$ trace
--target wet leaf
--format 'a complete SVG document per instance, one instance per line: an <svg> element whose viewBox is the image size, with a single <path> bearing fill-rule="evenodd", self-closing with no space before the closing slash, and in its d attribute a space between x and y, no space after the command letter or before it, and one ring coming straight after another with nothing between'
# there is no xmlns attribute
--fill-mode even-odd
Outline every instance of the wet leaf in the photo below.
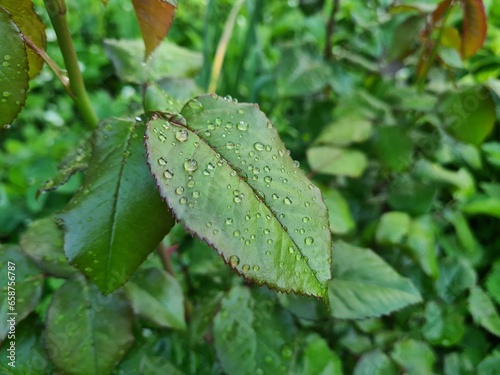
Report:
<svg viewBox="0 0 500 375"><path fill-rule="evenodd" d="M419 292L410 280L401 276L388 264L371 250L353 246L343 242L335 242L333 248L333 277L329 284L329 291L331 311L334 317L345 319L358 319L379 316L418 302L422 300Z"/></svg>
<svg viewBox="0 0 500 375"><path fill-rule="evenodd" d="M215 345L219 359L226 373L231 374L246 374L250 375L262 373L276 374L289 372L295 356L294 340L295 328L290 314L280 308L267 297L257 293L253 295L248 288L238 286L233 288L221 303L221 309L214 319L214 331Z"/></svg>
<svg viewBox="0 0 500 375"><path fill-rule="evenodd" d="M134 340L132 333L133 316L132 311L121 291L108 296L103 296L93 284L86 281L81 275L66 282L55 294L47 314L45 344L50 357L58 369L69 375L82 375L93 374L100 375L109 374L121 359Z"/></svg>
<svg viewBox="0 0 500 375"><path fill-rule="evenodd" d="M11 15L13 20L19 28L22 34L29 39L41 50L45 50L46 46L46 40L45 25L34 9L34 5L32 0L2 0L1 6L5 8ZM36 52L27 45L26 48L29 65L29 74L30 78L34 78L42 69L44 61Z"/></svg>
<svg viewBox="0 0 500 375"><path fill-rule="evenodd" d="M179 329L185 329L186 325L184 317L184 300L181 288L175 278L163 270L156 268L140 269L134 276L132 280L125 285L125 290L131 302L135 312L149 323L164 328L171 327Z"/></svg>
<svg viewBox="0 0 500 375"><path fill-rule="evenodd" d="M183 116L173 115L169 121L157 120L149 123L146 144L150 168L157 181L161 195L165 198L179 221L187 228L216 249L230 266L248 278L280 290L322 296L326 295L327 281L330 277L330 235L326 209L319 190L312 184L289 156L275 129L262 112L253 104L240 104L214 96L204 96L188 102L182 112Z"/></svg>
<svg viewBox="0 0 500 375"><path fill-rule="evenodd" d="M53 276L65 278L74 274L77 270L70 265L64 253L63 244L63 232L57 225L53 216L49 216L32 222L26 231L21 237L20 244L23 251L34 260L43 271Z"/></svg>
<svg viewBox="0 0 500 375"><path fill-rule="evenodd" d="M132 0L135 12L138 19L145 46L145 52L144 59L146 60L162 41L166 36L172 24L177 3L177 0Z"/></svg>
<svg viewBox="0 0 500 375"><path fill-rule="evenodd" d="M110 293L125 282L168 232L173 225L173 218L159 196L153 179L148 171L143 143L144 126L141 122L115 119L102 120L95 133L93 151L83 185L63 211L57 216L65 229L64 246L65 252L70 262L91 278L99 287L103 293Z"/></svg>
<svg viewBox="0 0 500 375"><path fill-rule="evenodd" d="M0 271L2 276L3 284L1 286L0 313L5 318L0 321L0 341L4 339L8 335L11 324L10 322L17 324L29 315L34 310L40 299L42 293L43 283L43 276L32 261L25 256L17 246L0 245ZM13 321L8 320L14 317Z"/></svg>
<svg viewBox="0 0 500 375"><path fill-rule="evenodd" d="M0 5L0 35L2 35L2 42L0 46L0 78L0 126L9 125L17 116L24 105L29 85L29 76L28 72L29 68L28 58L20 29L12 19L9 13Z"/></svg>
<svg viewBox="0 0 500 375"><path fill-rule="evenodd" d="M470 57L476 53L482 46L486 37L487 27L487 20L483 2L482 0L461 0L463 16L462 43L462 57L465 59Z"/></svg>

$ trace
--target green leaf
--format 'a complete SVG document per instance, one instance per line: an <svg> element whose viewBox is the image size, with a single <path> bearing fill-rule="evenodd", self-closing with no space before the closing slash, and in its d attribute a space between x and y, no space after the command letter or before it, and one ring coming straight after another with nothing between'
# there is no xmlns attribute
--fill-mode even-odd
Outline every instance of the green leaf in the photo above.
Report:
<svg viewBox="0 0 500 375"><path fill-rule="evenodd" d="M221 309L214 319L214 329L215 347L220 361L226 373L231 374L247 374L251 375L262 373L276 374L285 372L290 369L295 357L293 338L294 340L295 330L291 316L281 309L269 299L260 295L253 296L248 288L237 286L232 289L226 297L222 299Z"/></svg>
<svg viewBox="0 0 500 375"><path fill-rule="evenodd" d="M469 215L486 215L494 217L500 219L500 199L496 197L491 197L479 195L475 195L473 199L465 204L462 208L463 212Z"/></svg>
<svg viewBox="0 0 500 375"><path fill-rule="evenodd" d="M482 46L486 37L487 27L487 18L482 0L461 0L463 16L462 43L461 49L463 58L465 59L470 57L476 53Z"/></svg>
<svg viewBox="0 0 500 375"><path fill-rule="evenodd" d="M382 165L384 167L396 172L401 172L408 168L408 167L412 161L413 144L408 134L408 130L400 126L385 126L377 129L377 130L373 139L373 151Z"/></svg>
<svg viewBox="0 0 500 375"><path fill-rule="evenodd" d="M169 112L180 112L182 108L184 103L176 99L171 97L156 83L152 83L147 85L144 95L144 107L146 112L154 111Z"/></svg>
<svg viewBox="0 0 500 375"><path fill-rule="evenodd" d="M20 250L17 246L3 245L0 244L0 270L3 282L1 286L0 313L3 318L0 322L0 340L5 339L10 331L11 323L17 324L27 317L35 308L39 301L42 293L43 283L43 276L32 261L27 258Z"/></svg>
<svg viewBox="0 0 500 375"><path fill-rule="evenodd" d="M351 232L355 227L355 223L348 204L339 191L335 189L324 189L323 192L324 199L328 210L330 229L332 233L342 235Z"/></svg>
<svg viewBox="0 0 500 375"><path fill-rule="evenodd" d="M175 278L163 270L156 268L140 269L134 276L132 280L126 284L124 288L136 314L151 324L156 327L185 329L186 325L184 315L184 300L181 288Z"/></svg>
<svg viewBox="0 0 500 375"><path fill-rule="evenodd" d="M45 25L34 9L34 5L32 0L2 0L1 6L7 10L11 15L12 19L19 28L24 37L26 37L30 39L38 49L45 50L46 46L46 40ZM29 74L30 78L34 78L41 71L44 61L27 43L26 49L29 66Z"/></svg>
<svg viewBox="0 0 500 375"><path fill-rule="evenodd" d="M118 76L122 81L135 83L154 82L166 77L183 77L195 75L201 69L203 62L203 56L198 52L194 52L171 43L167 42L162 43L149 59L145 63L145 67L142 58L144 54L144 44L139 40L113 40L109 39L104 41L106 51L114 66Z"/></svg>
<svg viewBox="0 0 500 375"><path fill-rule="evenodd" d="M333 247L333 277L329 284L330 305L334 317L346 319L358 319L379 316L418 302L422 300L419 292L409 279L402 277L381 258L369 249L359 248L343 242L336 242Z"/></svg>
<svg viewBox="0 0 500 375"><path fill-rule="evenodd" d="M0 35L2 35L2 41L0 48L0 80L0 126L10 125L20 112L26 100L27 93L29 86L29 64L23 38L21 32L16 24L11 18L10 14L0 5Z"/></svg>
<svg viewBox="0 0 500 375"><path fill-rule="evenodd" d="M133 316L132 311L121 291L104 297L93 284L87 282L83 277L79 276L66 282L55 294L47 314L46 322L45 343L49 355L58 369L66 374L77 375L86 375L90 374L101 375L108 375L123 356L134 340L132 333Z"/></svg>
<svg viewBox="0 0 500 375"><path fill-rule="evenodd" d="M496 301L499 306L500 304L500 261L497 261L489 273L485 285L488 292L491 297Z"/></svg>
<svg viewBox="0 0 500 375"><path fill-rule="evenodd" d="M476 283L477 278L475 270L471 267L470 263L462 259L453 258L445 258L440 261L439 268L439 277L436 283L436 289L439 296L443 301L450 304L458 298L466 289L473 287Z"/></svg>
<svg viewBox="0 0 500 375"><path fill-rule="evenodd" d="M67 278L76 272L76 269L70 265L64 253L63 244L63 233L56 224L52 215L32 222L26 231L21 237L20 241L21 249L29 256L34 259L38 266L45 272L56 277Z"/></svg>
<svg viewBox="0 0 500 375"><path fill-rule="evenodd" d="M425 319L425 323L422 328L422 332L427 341L434 345L440 345L448 347L458 344L462 339L465 332L464 317L461 311L457 311L456 307L453 310L444 308L435 302L432 301L426 304Z"/></svg>
<svg viewBox="0 0 500 375"><path fill-rule="evenodd" d="M102 120L95 133L93 151L83 185L63 211L57 216L65 229L64 246L65 252L71 263L81 270L95 282L103 293L110 293L125 282L168 232L174 223L166 205L161 199L156 189L154 180L148 171L144 146L142 145L145 128L141 122L115 119Z"/></svg>
<svg viewBox="0 0 500 375"><path fill-rule="evenodd" d="M337 146L346 146L352 143L360 143L369 139L372 133L372 126L371 121L364 117L353 115L348 116L342 116L336 121L324 127L321 133L316 140L315 143Z"/></svg>
<svg viewBox="0 0 500 375"><path fill-rule="evenodd" d="M387 58L389 61L403 59L409 54L410 54L413 47L414 42L418 39L418 35L425 24L425 15L421 14L413 15L407 18L397 26L393 34L393 39L390 47L387 53Z"/></svg>
<svg viewBox="0 0 500 375"><path fill-rule="evenodd" d="M397 375L398 373L396 367L389 357L384 353L379 350L377 350L364 354L359 360L354 369L354 375Z"/></svg>
<svg viewBox="0 0 500 375"><path fill-rule="evenodd" d="M362 175L366 167L368 162L365 154L357 150L345 149L323 146L309 148L307 151L307 158L311 167L315 172L330 175L341 175L356 178Z"/></svg>
<svg viewBox="0 0 500 375"><path fill-rule="evenodd" d="M413 256L420 264L425 273L434 279L438 279L439 272L435 240L435 224L430 216L422 216L422 217L412 220L408 229L407 237L405 245Z"/></svg>
<svg viewBox="0 0 500 375"><path fill-rule="evenodd" d="M397 245L402 243L408 233L411 223L411 219L409 215L403 212L396 212L394 211L385 213L382 215L379 221L376 232L376 239L379 244Z"/></svg>
<svg viewBox="0 0 500 375"><path fill-rule="evenodd" d="M500 351L496 350L491 355L487 357L478 365L477 370L477 374L480 375L499 375L500 373Z"/></svg>
<svg viewBox="0 0 500 375"><path fill-rule="evenodd" d="M428 375L433 373L433 367L436 360L436 356L430 347L425 343L411 339L407 339L396 344L391 354L392 358L405 370L405 374L412 375Z"/></svg>
<svg viewBox="0 0 500 375"><path fill-rule="evenodd" d="M172 5L172 1L144 0L131 0L139 23L145 46L145 52L144 59L147 59L163 40L166 36L172 24L175 12L176 2Z"/></svg>
<svg viewBox="0 0 500 375"><path fill-rule="evenodd" d="M37 199L42 194L48 191L54 190L67 183L72 176L76 173L87 169L91 151L91 145L89 141L85 140L73 151L68 154L61 162L58 166L58 174L43 183L37 193Z"/></svg>
<svg viewBox="0 0 500 375"><path fill-rule="evenodd" d="M471 289L468 301L469 310L475 322L480 325L488 331L496 336L500 337L500 317L493 303L487 294L479 287L476 286Z"/></svg>
<svg viewBox="0 0 500 375"><path fill-rule="evenodd" d="M432 205L437 189L435 185L422 180L408 174L397 174L395 178L389 181L388 189L389 189L388 203L394 210L407 212L414 215L419 215L426 214Z"/></svg>
<svg viewBox="0 0 500 375"><path fill-rule="evenodd" d="M483 86L475 86L463 89L461 91L448 93L440 105L440 109L445 125L445 130L454 137L459 140L476 145L480 145L494 129L496 117L495 104L490 93L489 89Z"/></svg>
<svg viewBox="0 0 500 375"><path fill-rule="evenodd" d="M326 209L319 190L305 176L289 156L275 129L262 112L253 104L238 104L213 95L191 100L183 109L182 116L174 115L168 121L158 120L149 123L146 142L149 166L157 181L161 195L165 198L179 221L192 232L215 248L229 265L248 278L283 291L291 291L325 297L328 281L330 277L331 241Z"/></svg>
<svg viewBox="0 0 500 375"><path fill-rule="evenodd" d="M51 373L51 369L52 365L48 358L43 345L42 332L43 326L37 320L33 314L16 327L15 338L11 340L6 339L0 349L3 354L6 355L0 363L0 369L4 375L45 375ZM15 351L15 366L10 366L9 351L11 347L11 343L14 343Z"/></svg>
<svg viewBox="0 0 500 375"><path fill-rule="evenodd" d="M342 363L338 355L329 348L328 344L324 339L317 335L309 335L306 339L306 346L304 350L303 366L299 374L308 375L312 374L325 375L342 375Z"/></svg>

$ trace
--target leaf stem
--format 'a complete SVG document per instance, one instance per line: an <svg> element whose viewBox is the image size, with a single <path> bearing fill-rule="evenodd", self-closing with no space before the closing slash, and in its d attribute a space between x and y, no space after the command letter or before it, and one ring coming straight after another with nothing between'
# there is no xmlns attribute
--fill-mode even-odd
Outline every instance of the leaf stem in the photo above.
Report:
<svg viewBox="0 0 500 375"><path fill-rule="evenodd" d="M174 276L174 270L171 261L171 254L177 250L179 246L178 244L173 245L167 248L165 244L162 242L158 245L157 250L157 252L162 262L163 267L167 272L173 276Z"/></svg>
<svg viewBox="0 0 500 375"><path fill-rule="evenodd" d="M236 18L242 7L244 3L244 0L238 0L234 5L224 27L223 33L219 41L214 59L214 62L212 68L210 82L208 88L208 92L215 92L217 88L219 78L229 42L233 31Z"/></svg>
<svg viewBox="0 0 500 375"><path fill-rule="evenodd" d="M64 0L44 0L45 6L56 34L59 46L67 69L69 81L69 87L74 95L73 97L78 110L83 119L88 128L95 128L98 122L98 118L92 107L86 90L85 85L79 66L78 59L70 32L66 16L66 5Z"/></svg>
<svg viewBox="0 0 500 375"><path fill-rule="evenodd" d="M324 54L324 58L328 61L332 59L332 38L335 30L336 22L335 17L340 7L340 0L333 0L333 3L331 11L326 27L326 36Z"/></svg>

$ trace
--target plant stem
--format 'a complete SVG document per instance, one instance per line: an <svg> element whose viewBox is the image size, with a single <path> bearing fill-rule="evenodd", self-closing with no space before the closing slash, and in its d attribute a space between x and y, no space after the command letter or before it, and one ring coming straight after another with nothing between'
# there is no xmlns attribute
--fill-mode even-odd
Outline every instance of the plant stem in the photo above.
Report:
<svg viewBox="0 0 500 375"><path fill-rule="evenodd" d="M329 61L332 57L332 39L335 29L336 23L335 16L339 9L340 5L340 0L333 0L332 8L326 27L326 37L324 53L325 60Z"/></svg>
<svg viewBox="0 0 500 375"><path fill-rule="evenodd" d="M69 86L74 96L74 100L78 110L83 119L85 124L92 129L98 124L98 118L92 107L86 90L85 85L79 66L78 59L70 32L66 17L66 6L64 0L44 0L45 6L51 20L52 25L57 36L58 43L63 57L68 74L69 82Z"/></svg>
<svg viewBox="0 0 500 375"><path fill-rule="evenodd" d="M168 249L162 241L158 246L157 249L158 254L160 257L164 270L166 271L173 276L174 276L174 272L173 267L171 261L171 254L177 250L178 246L178 244L172 245Z"/></svg>

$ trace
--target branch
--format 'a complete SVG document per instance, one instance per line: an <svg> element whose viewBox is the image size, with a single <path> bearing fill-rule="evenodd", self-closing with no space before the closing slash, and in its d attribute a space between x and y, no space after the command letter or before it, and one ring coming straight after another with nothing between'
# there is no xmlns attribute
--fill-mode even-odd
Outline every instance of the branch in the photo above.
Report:
<svg viewBox="0 0 500 375"><path fill-rule="evenodd" d="M58 43L67 69L69 81L69 86L74 96L74 100L78 110L88 128L94 128L98 122L98 118L92 107L87 93L82 75L79 67L78 58L76 53L66 17L66 6L64 0L44 0L45 6L51 20L52 25L57 36Z"/></svg>
<svg viewBox="0 0 500 375"><path fill-rule="evenodd" d="M340 0L333 0L333 4L331 12L326 27L326 34L325 47L324 54L325 60L329 61L333 58L332 51L332 38L335 30L336 22L335 17L340 7Z"/></svg>

